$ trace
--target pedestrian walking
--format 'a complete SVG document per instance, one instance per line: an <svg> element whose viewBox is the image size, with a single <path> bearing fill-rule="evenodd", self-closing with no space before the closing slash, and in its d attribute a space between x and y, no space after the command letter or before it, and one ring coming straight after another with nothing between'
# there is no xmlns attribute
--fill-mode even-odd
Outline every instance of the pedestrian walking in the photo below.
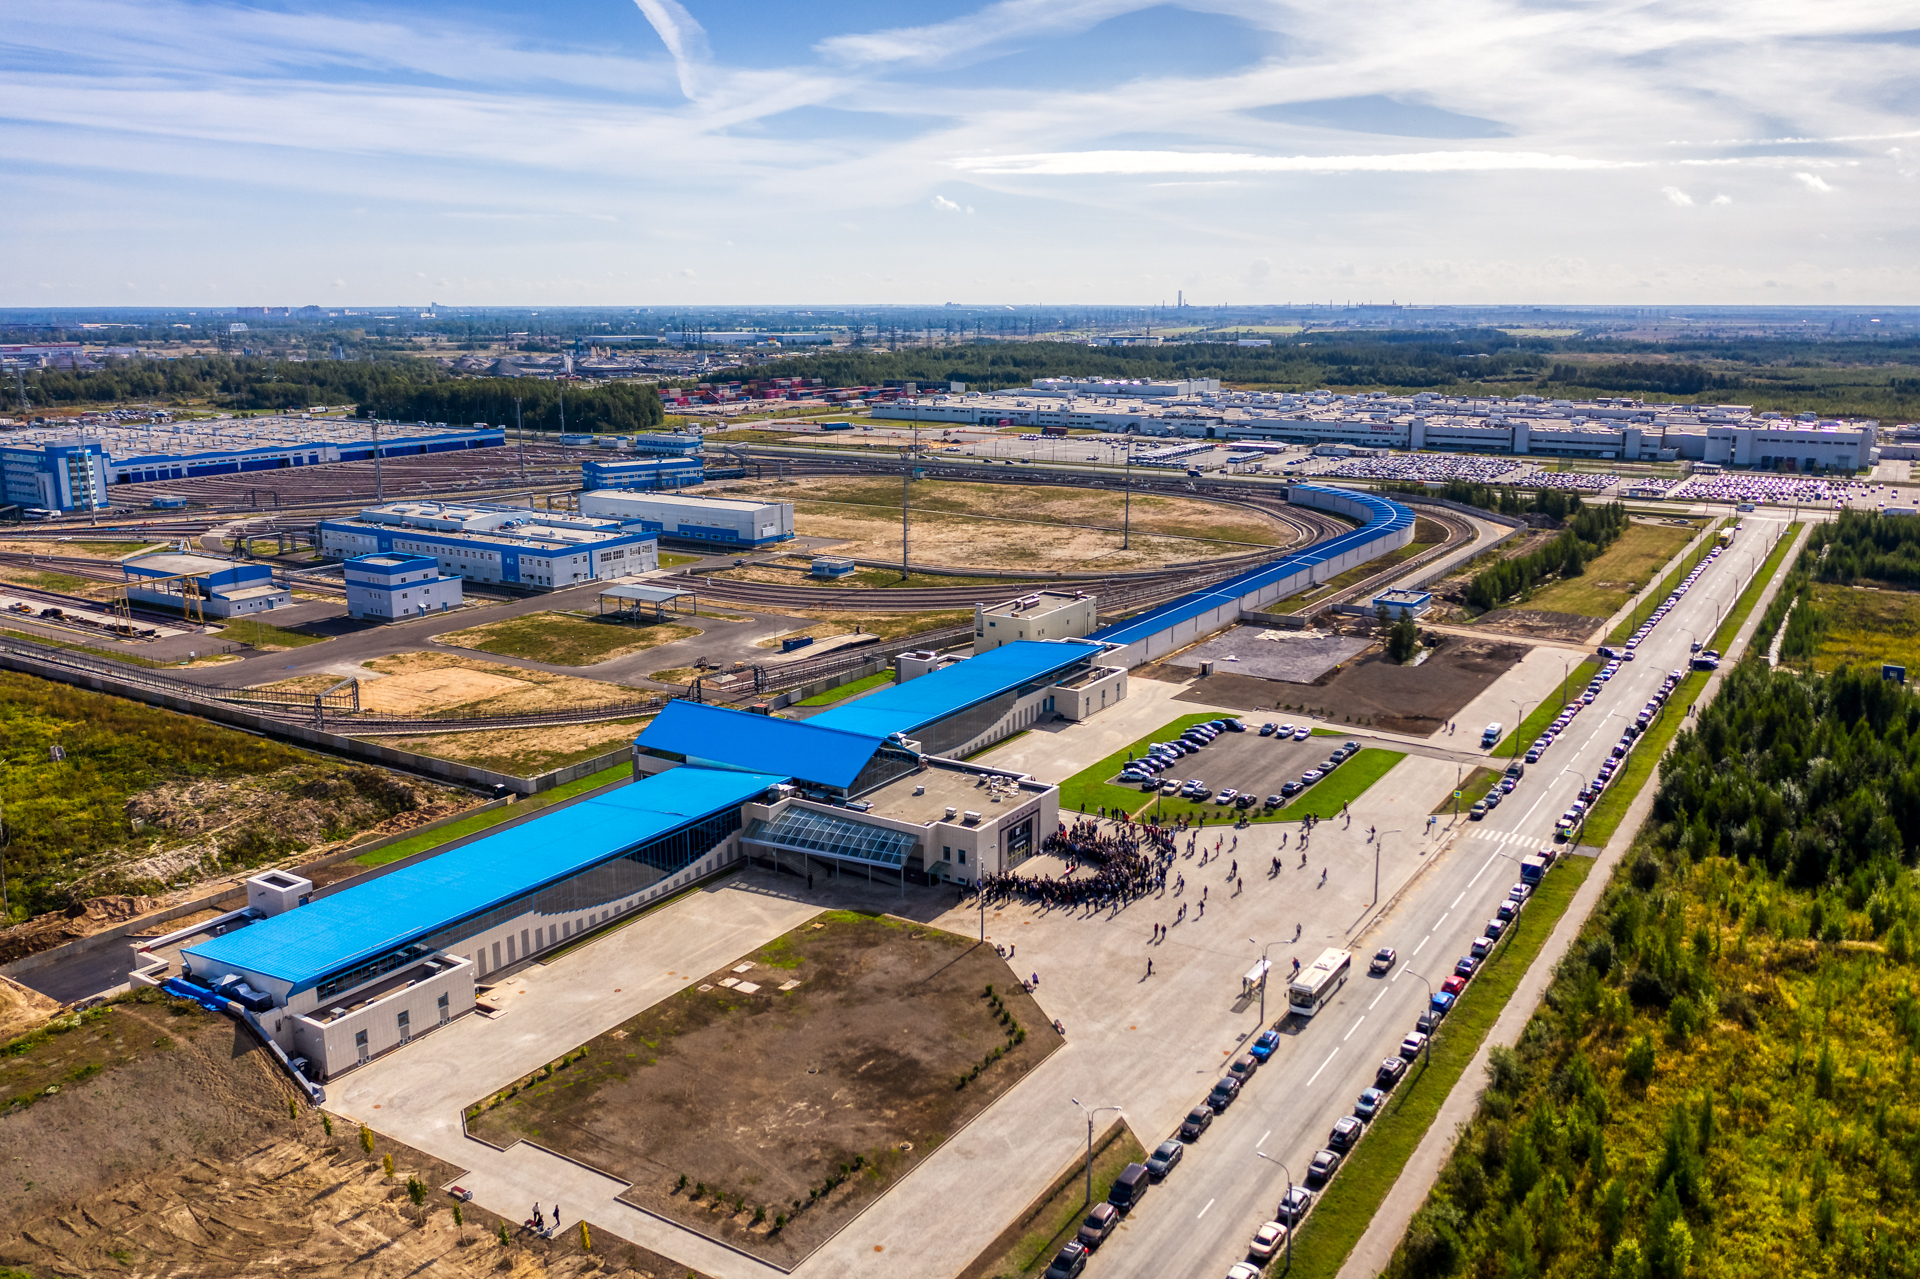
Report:
<svg viewBox="0 0 1920 1279"><path fill-rule="evenodd" d="M561 1221L560 1206L556 1204L553 1211L553 1222L552 1229L556 1231L560 1228Z"/></svg>
<svg viewBox="0 0 1920 1279"><path fill-rule="evenodd" d="M1151 957L1148 958L1147 965L1146 976L1151 977L1153 973L1153 961Z"/></svg>

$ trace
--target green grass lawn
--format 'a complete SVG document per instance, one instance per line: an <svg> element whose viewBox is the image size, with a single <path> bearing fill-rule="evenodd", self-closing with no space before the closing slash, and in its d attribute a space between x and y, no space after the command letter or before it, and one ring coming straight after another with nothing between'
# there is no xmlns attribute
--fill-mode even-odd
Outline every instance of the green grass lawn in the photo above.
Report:
<svg viewBox="0 0 1920 1279"><path fill-rule="evenodd" d="M698 562L704 557L695 555L661 552L658 557L658 567L663 568L677 567Z"/></svg>
<svg viewBox="0 0 1920 1279"><path fill-rule="evenodd" d="M1366 1136L1324 1193L1295 1240L1294 1275L1301 1279L1328 1279L1337 1274L1501 1013L1594 864L1592 858L1565 857L1543 882L1503 944L1497 947L1433 1038L1431 1064L1417 1064L1395 1090L1384 1113L1371 1123Z"/></svg>
<svg viewBox="0 0 1920 1279"><path fill-rule="evenodd" d="M1658 589L1650 594L1609 634L1608 644L1622 644L1660 605L1679 585L1684 578L1713 548L1715 540L1710 536L1705 538L1675 566L1670 570Z"/></svg>
<svg viewBox="0 0 1920 1279"><path fill-rule="evenodd" d="M702 633L698 627L669 621L631 622L553 611L541 611L436 636L439 642L467 649L564 665L586 666Z"/></svg>
<svg viewBox="0 0 1920 1279"><path fill-rule="evenodd" d="M1580 832L1580 843L1603 847L1617 829L1636 795L1649 779L1677 732L1686 722L1685 709L1699 698L1712 672L1689 670L1634 750L1629 753L1623 767L1594 806ZM1724 652L1796 540L1796 530L1790 530L1777 543L1705 646Z"/></svg>
<svg viewBox="0 0 1920 1279"><path fill-rule="evenodd" d="M1436 815L1466 814L1474 803L1503 777L1502 770L1485 767L1477 767L1468 772L1456 787L1448 790L1437 805L1429 813ZM1456 801L1455 794L1456 789L1460 794Z"/></svg>
<svg viewBox="0 0 1920 1279"><path fill-rule="evenodd" d="M1597 659L1581 661L1564 679L1562 685L1540 703L1523 722L1505 737L1494 751L1494 756L1512 756L1517 742L1521 754L1548 726L1566 703L1577 698L1602 665Z"/></svg>
<svg viewBox="0 0 1920 1279"><path fill-rule="evenodd" d="M799 702L795 705L806 707L827 706L876 688L892 684L894 680L891 672L883 671L827 690Z"/></svg>
<svg viewBox="0 0 1920 1279"><path fill-rule="evenodd" d="M248 645L263 651L301 647L320 642L326 637L309 635L279 627L253 618L228 620L225 624L223 638Z"/></svg>
<svg viewBox="0 0 1920 1279"><path fill-rule="evenodd" d="M1815 669L1825 674L1845 664L1876 666L1888 662L1907 666L1912 677L1920 678L1920 593L1816 583L1811 586L1812 601L1827 619L1813 661Z"/></svg>
<svg viewBox="0 0 1920 1279"><path fill-rule="evenodd" d="M1631 587L1641 585L1694 536L1695 529L1664 525L1631 524L1606 551L1589 563L1581 576L1558 581L1534 593L1524 604L1525 608L1603 619L1618 610L1632 595Z"/></svg>
<svg viewBox="0 0 1920 1279"><path fill-rule="evenodd" d="M1102 806L1138 814L1155 821L1204 818L1215 823L1244 816L1254 822L1297 821L1310 815L1321 819L1339 814L1343 804L1350 803L1403 758L1403 752L1364 748L1290 806L1270 811L1257 806L1243 814L1229 806L1164 796L1109 782L1130 758L1140 756L1152 742L1172 740L1192 724L1206 722L1221 716L1203 713L1181 717L1061 783L1061 808L1093 812Z"/></svg>
<svg viewBox="0 0 1920 1279"><path fill-rule="evenodd" d="M368 867L384 865L468 836L629 776L633 770L630 764L622 763L499 808L475 814L458 821L384 847L354 859L357 864Z"/></svg>

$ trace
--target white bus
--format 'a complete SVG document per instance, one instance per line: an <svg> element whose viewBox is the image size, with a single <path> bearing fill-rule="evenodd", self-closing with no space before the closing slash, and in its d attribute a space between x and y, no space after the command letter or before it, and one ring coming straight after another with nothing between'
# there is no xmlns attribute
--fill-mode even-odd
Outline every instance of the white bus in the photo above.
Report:
<svg viewBox="0 0 1920 1279"><path fill-rule="evenodd" d="M1351 952L1339 949L1327 949L1312 964L1300 972L1289 988L1290 1012L1301 1019L1311 1017L1343 987L1351 967Z"/></svg>

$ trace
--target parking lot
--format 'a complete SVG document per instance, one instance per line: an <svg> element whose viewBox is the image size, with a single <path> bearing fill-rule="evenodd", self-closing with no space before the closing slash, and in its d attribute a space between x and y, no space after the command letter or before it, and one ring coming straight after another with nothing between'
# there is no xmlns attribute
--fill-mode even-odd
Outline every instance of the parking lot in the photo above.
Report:
<svg viewBox="0 0 1920 1279"><path fill-rule="evenodd" d="M1217 797L1222 790L1251 793L1258 797L1251 814L1261 814L1267 796L1280 794L1286 783L1300 781L1305 772L1319 767L1347 738L1336 736L1309 736L1305 741L1258 735L1258 722L1250 722L1247 731L1241 733L1223 732L1209 744L1179 759L1156 776L1162 784L1162 815L1175 816L1177 810L1224 816L1236 811L1231 806L1209 801L1196 805L1176 803L1176 797L1166 795L1165 783L1198 780ZM1171 741L1177 736L1170 731L1155 741Z"/></svg>

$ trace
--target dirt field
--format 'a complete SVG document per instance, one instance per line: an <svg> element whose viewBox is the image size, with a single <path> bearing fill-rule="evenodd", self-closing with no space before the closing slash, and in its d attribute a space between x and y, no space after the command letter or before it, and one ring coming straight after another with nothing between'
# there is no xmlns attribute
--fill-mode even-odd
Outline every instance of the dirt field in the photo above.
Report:
<svg viewBox="0 0 1920 1279"><path fill-rule="evenodd" d="M582 725L561 725L543 728L379 738L380 744L522 776L531 776L612 751L633 738L647 720L637 719Z"/></svg>
<svg viewBox="0 0 1920 1279"><path fill-rule="evenodd" d="M503 1147L523 1137L634 1183L625 1199L785 1267L807 1255L1062 1042L998 957L970 940L892 918L831 911L746 957L744 974L733 965L585 1045L585 1057L469 1109L468 1131ZM983 992L991 983L1021 1034L1016 1043ZM956 1084L998 1049L1005 1052L961 1087Z"/></svg>
<svg viewBox="0 0 1920 1279"><path fill-rule="evenodd" d="M640 624L602 619L595 616L561 612L539 612L438 635L433 639L439 644L572 666L588 666L702 633L698 627L680 622L657 621Z"/></svg>
<svg viewBox="0 0 1920 1279"><path fill-rule="evenodd" d="M1544 611L1528 608L1507 608L1484 613L1475 623L1476 628L1499 633L1583 643L1592 635L1600 623L1600 619L1579 615Z"/></svg>
<svg viewBox="0 0 1920 1279"><path fill-rule="evenodd" d="M633 691L613 684L490 663L456 654L416 650L368 660L362 664L381 678L362 679L359 687L363 710L397 714L427 714L456 709L485 713L529 712L632 699ZM312 693L339 681L335 676L306 676L264 686Z"/></svg>
<svg viewBox="0 0 1920 1279"><path fill-rule="evenodd" d="M1260 513L1192 499L1135 494L1132 505L1130 549L1121 550L1122 495L1111 490L1046 486L1023 487L924 480L913 485L912 556L933 565L1036 570L1129 568L1203 559L1246 551L1248 544L1276 546L1290 540L1290 529ZM794 502L797 534L837 539L836 552L866 558L898 560L901 522L900 485L884 480L826 478L744 485L742 492Z"/></svg>
<svg viewBox="0 0 1920 1279"><path fill-rule="evenodd" d="M599 1234L594 1255L582 1253L576 1231L550 1242L510 1234L511 1245L499 1244L495 1217L466 1205L458 1227L441 1186L458 1178L461 1170L374 1135L371 1153L360 1146L358 1129L337 1121L328 1134L319 1115L298 1101L288 1081L234 1022L150 993L62 1020L30 1039L12 1043L0 1061L0 1095L13 1099L0 1114L0 1148L7 1152L0 1194L0 1273L38 1276L161 1275L211 1279L268 1273L440 1279L574 1279L588 1276L677 1279L688 1270ZM421 1183L423 1204L411 1203L409 1179Z"/></svg>
<svg viewBox="0 0 1920 1279"><path fill-rule="evenodd" d="M1387 661L1378 650L1328 673L1309 685L1218 672L1179 699L1244 708L1249 711L1298 710L1340 722L1420 735L1432 733L1522 658L1527 650L1520 645L1424 632L1423 643L1439 641L1431 657L1419 666L1401 666ZM1137 674L1186 682L1191 671L1158 664Z"/></svg>

